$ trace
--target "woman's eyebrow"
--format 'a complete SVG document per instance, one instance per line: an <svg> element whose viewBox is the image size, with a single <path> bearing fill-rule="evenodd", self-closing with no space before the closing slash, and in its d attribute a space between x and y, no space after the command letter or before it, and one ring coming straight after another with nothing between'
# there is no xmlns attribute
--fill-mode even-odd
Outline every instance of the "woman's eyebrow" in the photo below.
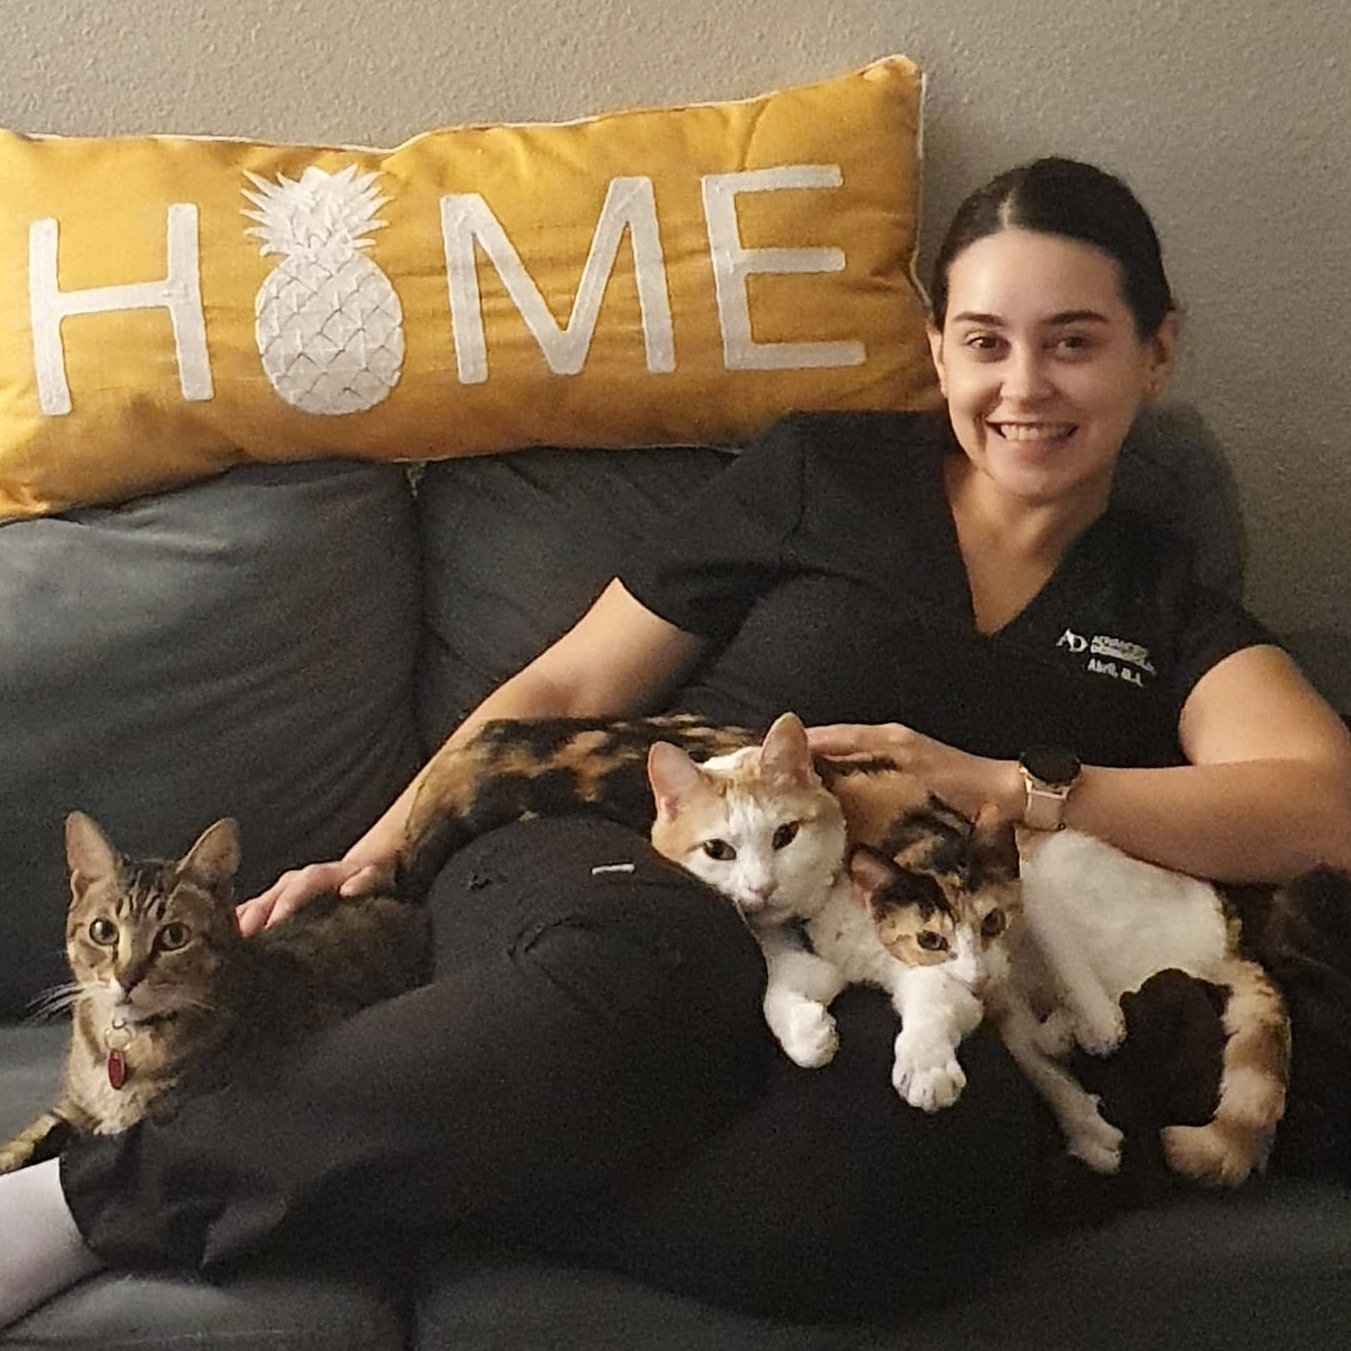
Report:
<svg viewBox="0 0 1351 1351"><path fill-rule="evenodd" d="M1050 326L1060 326L1084 322L1105 324L1110 322L1109 317L1103 313L1089 309L1058 311L1040 322ZM1002 327L1006 321L998 315L972 311L962 311L952 316L951 321L955 323L970 323L988 327Z"/></svg>

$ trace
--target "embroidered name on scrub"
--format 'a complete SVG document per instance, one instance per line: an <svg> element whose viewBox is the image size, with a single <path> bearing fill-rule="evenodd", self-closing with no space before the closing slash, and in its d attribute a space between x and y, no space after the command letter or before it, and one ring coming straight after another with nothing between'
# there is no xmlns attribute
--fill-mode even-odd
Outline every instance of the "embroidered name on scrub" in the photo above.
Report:
<svg viewBox="0 0 1351 1351"><path fill-rule="evenodd" d="M1094 674L1108 676L1143 689L1145 676L1153 676L1157 673L1150 660L1148 649L1137 643L1105 635L1087 637L1067 628L1057 641L1056 647L1066 649L1072 654L1086 656L1085 669Z"/></svg>

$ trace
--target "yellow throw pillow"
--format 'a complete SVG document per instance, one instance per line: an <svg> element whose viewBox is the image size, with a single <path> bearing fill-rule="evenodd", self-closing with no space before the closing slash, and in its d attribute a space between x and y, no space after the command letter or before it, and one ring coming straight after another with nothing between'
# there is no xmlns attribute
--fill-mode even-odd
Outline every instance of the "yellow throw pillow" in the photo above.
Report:
<svg viewBox="0 0 1351 1351"><path fill-rule="evenodd" d="M217 472L243 459L288 460L325 455L391 460L430 459L540 444L596 446L746 439L789 410L914 409L936 401L914 274L922 75L899 55L841 77L748 100L608 115L566 124L465 127L426 133L391 151L180 138L29 138L0 131L0 471L0 517L28 516L123 497Z"/></svg>

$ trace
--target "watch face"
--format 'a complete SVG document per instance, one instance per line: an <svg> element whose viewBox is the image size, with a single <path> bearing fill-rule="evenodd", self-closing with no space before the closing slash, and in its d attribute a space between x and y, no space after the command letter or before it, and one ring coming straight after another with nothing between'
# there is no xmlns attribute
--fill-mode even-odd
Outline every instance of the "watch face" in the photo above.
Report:
<svg viewBox="0 0 1351 1351"><path fill-rule="evenodd" d="M1035 778L1050 785L1060 785L1073 783L1080 773L1081 767L1078 757L1072 752L1063 748L1038 746L1027 749L1021 757L1021 764Z"/></svg>

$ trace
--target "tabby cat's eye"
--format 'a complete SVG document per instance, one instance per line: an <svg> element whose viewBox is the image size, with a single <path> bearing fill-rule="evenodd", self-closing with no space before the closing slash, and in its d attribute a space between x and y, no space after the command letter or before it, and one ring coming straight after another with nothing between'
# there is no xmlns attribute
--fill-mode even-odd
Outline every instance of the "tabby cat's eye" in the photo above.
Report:
<svg viewBox="0 0 1351 1351"><path fill-rule="evenodd" d="M732 861L736 856L736 850L725 841L720 839L711 839L703 842L702 847L706 855L712 859L719 861Z"/></svg>
<svg viewBox="0 0 1351 1351"><path fill-rule="evenodd" d="M97 944L101 946L113 946L117 941L118 933L116 925L110 920L101 917L93 920L89 926L89 936Z"/></svg>
<svg viewBox="0 0 1351 1351"><path fill-rule="evenodd" d="M777 851L783 849L795 839L799 830L799 822L790 822L780 825L774 832L772 839L772 848Z"/></svg>
<svg viewBox="0 0 1351 1351"><path fill-rule="evenodd" d="M994 938L1004 932L1007 922L1004 911L996 909L988 913L982 922L981 931L983 937Z"/></svg>
<svg viewBox="0 0 1351 1351"><path fill-rule="evenodd" d="M163 950L172 951L183 948L189 940L190 935L188 927L180 922L171 922L161 928L157 937L158 946Z"/></svg>
<svg viewBox="0 0 1351 1351"><path fill-rule="evenodd" d="M918 934L917 941L920 948L926 951L939 952L947 950L948 946L948 941L945 936L933 930L923 930Z"/></svg>

